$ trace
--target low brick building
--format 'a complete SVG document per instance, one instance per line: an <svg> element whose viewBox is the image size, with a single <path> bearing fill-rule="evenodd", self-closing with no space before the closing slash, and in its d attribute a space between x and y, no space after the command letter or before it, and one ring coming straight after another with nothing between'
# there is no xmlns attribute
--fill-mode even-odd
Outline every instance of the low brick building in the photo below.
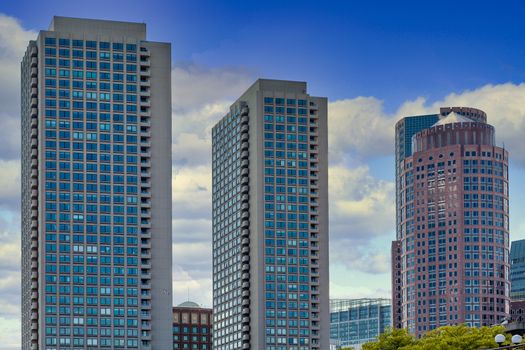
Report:
<svg viewBox="0 0 525 350"><path fill-rule="evenodd" d="M193 302L187 301L173 308L173 349L212 350L212 309L204 308Z"/></svg>

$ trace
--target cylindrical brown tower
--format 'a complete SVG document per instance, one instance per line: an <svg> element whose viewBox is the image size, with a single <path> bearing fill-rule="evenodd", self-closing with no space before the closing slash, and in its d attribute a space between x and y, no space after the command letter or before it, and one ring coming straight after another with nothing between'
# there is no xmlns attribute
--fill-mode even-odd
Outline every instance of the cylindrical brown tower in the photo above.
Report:
<svg viewBox="0 0 525 350"><path fill-rule="evenodd" d="M474 327L498 323L509 314L509 262L508 153L505 149L495 146L495 128L486 123L486 114L478 109L453 107L442 108L439 121L434 125L415 134L412 140L412 155L399 162L400 202L398 200L400 260L401 315L402 325L418 336L439 326L465 323Z"/></svg>

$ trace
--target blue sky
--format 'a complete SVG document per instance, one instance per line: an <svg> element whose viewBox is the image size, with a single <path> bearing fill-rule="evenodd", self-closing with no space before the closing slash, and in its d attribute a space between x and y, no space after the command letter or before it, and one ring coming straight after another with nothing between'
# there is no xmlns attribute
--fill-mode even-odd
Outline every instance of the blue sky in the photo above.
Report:
<svg viewBox="0 0 525 350"><path fill-rule="evenodd" d="M174 303L185 301L188 294L199 303L211 306L211 209L210 128L228 109L228 105L259 77L308 81L309 93L329 97L331 291L332 297L390 296L389 240L394 239L393 126L400 117L420 113L436 113L440 106L456 105L476 107L487 111L489 120L497 129L498 144L505 143L511 155L511 239L525 238L524 194L525 158L521 139L525 131L525 50L523 43L525 6L517 1L505 1L503 6L493 1L361 1L147 1L87 1L5 1L0 4L0 136L3 142L0 152L0 320L0 349L19 349L19 147L19 63L28 41L35 38L38 30L47 28L53 15L146 22L149 40L172 42L173 52L173 173Z"/></svg>
<svg viewBox="0 0 525 350"><path fill-rule="evenodd" d="M147 22L151 39L173 42L173 55L176 65L191 62L214 66L240 66L253 70L256 74L270 77L306 80L311 83L313 93L326 94L333 100L351 96L370 95L383 99L389 111L402 101L419 96L427 96L433 101L452 91L462 91L490 83L519 82L525 79L524 55L525 47L522 43L525 22L517 20L525 15L525 7L518 1L505 1L503 6L495 1L441 1L437 2L407 1L150 1L146 4L138 1L100 1L78 2L49 0L45 1L7 1L2 4L3 12L19 19L25 28L38 29L47 27L52 14Z"/></svg>

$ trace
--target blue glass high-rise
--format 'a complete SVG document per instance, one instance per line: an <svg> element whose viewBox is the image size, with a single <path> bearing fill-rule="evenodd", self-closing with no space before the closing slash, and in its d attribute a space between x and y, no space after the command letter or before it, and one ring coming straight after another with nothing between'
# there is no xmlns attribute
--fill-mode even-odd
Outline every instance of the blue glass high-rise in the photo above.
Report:
<svg viewBox="0 0 525 350"><path fill-rule="evenodd" d="M171 349L171 141L170 44L146 41L146 24L54 17L49 30L42 30L35 41L30 42L21 66L22 154L22 349L113 349L120 348Z"/></svg>

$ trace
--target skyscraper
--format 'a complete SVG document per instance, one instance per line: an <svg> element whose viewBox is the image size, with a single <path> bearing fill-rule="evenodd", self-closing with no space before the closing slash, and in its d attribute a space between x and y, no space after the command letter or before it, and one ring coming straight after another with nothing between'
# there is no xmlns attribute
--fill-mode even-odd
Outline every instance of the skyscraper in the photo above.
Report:
<svg viewBox="0 0 525 350"><path fill-rule="evenodd" d="M110 348L170 349L172 345L171 276L171 51L170 44L146 41L146 24L54 17L49 29L40 31L37 39L30 42L21 65L22 185L22 349L89 349Z"/></svg>
<svg viewBox="0 0 525 350"><path fill-rule="evenodd" d="M486 113L473 108L452 107L440 109L439 120L433 125L416 133L412 138L412 154L396 160L397 206L397 240L392 244L394 316L401 316L394 324L407 328L412 333L418 335L443 325L466 323L470 326L493 325L509 315L509 263L508 152L495 144L495 128L486 123Z"/></svg>
<svg viewBox="0 0 525 350"><path fill-rule="evenodd" d="M329 345L328 235L327 140L327 98L309 96L305 82L261 80L255 82L231 107L229 112L213 129L213 305L214 349L292 350L327 349Z"/></svg>
<svg viewBox="0 0 525 350"><path fill-rule="evenodd" d="M510 278L511 286L510 295L511 301L525 301L525 239L520 240L516 240L511 243L510 258Z"/></svg>

